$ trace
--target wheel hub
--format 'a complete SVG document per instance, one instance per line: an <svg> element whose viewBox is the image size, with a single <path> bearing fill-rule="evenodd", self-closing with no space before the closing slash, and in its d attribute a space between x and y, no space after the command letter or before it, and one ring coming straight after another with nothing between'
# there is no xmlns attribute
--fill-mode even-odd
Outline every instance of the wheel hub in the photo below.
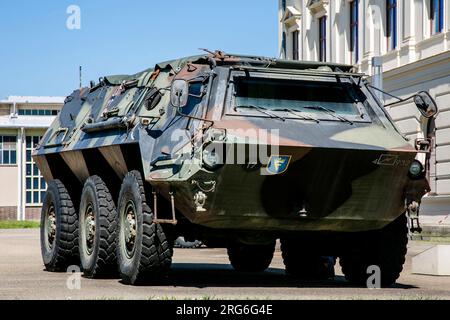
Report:
<svg viewBox="0 0 450 320"><path fill-rule="evenodd" d="M54 242L56 238L56 216L55 209L53 205L51 205L48 210L47 213L47 226L46 224L47 230L47 236L48 246L51 250L53 248Z"/></svg>
<svg viewBox="0 0 450 320"><path fill-rule="evenodd" d="M96 229L95 218L92 206L92 204L90 204L87 209L85 215L85 221L84 223L86 248L88 253L91 254L93 250L94 245L95 233Z"/></svg>
<svg viewBox="0 0 450 320"><path fill-rule="evenodd" d="M136 238L137 231L136 228L136 218L135 207L133 203L129 202L126 207L125 213L124 226L124 231L125 243L127 254L129 257L132 255Z"/></svg>

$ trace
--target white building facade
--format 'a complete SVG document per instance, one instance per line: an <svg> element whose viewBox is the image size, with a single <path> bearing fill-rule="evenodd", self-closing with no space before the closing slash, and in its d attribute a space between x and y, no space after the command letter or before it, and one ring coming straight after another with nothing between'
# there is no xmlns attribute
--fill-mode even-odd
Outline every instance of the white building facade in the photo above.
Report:
<svg viewBox="0 0 450 320"><path fill-rule="evenodd" d="M361 72L372 75L372 57L381 57L383 69L383 89L397 96L406 97L421 90L428 90L438 104L440 111L436 119L433 141L430 174L431 192L424 198L421 211L428 223L436 225L450 224L450 0L279 0L279 50L280 58L332 62L352 64ZM389 107L389 111L399 128L412 143L421 130L419 113L411 101ZM390 97L385 97L387 103L394 101Z"/></svg>
<svg viewBox="0 0 450 320"><path fill-rule="evenodd" d="M0 100L0 219L15 220L35 220L39 219L41 205L47 186L31 156L33 150L62 107L65 99L64 97L33 97L11 96L4 100Z"/></svg>

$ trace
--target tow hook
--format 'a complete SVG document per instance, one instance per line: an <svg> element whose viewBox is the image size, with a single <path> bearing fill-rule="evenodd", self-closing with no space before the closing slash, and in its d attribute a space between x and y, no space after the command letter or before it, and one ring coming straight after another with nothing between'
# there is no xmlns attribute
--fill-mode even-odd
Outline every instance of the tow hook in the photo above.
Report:
<svg viewBox="0 0 450 320"><path fill-rule="evenodd" d="M408 234L411 240L415 232L416 233L421 234L422 230L422 229L420 225L419 218L420 205L417 201L413 201L408 205L407 209L408 221Z"/></svg>

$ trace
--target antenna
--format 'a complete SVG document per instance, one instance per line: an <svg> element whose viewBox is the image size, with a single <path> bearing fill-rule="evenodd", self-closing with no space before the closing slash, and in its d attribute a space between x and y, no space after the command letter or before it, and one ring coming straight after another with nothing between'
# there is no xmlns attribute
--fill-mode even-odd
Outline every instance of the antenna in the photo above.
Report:
<svg viewBox="0 0 450 320"><path fill-rule="evenodd" d="M79 66L79 87L81 90L82 86L82 66Z"/></svg>

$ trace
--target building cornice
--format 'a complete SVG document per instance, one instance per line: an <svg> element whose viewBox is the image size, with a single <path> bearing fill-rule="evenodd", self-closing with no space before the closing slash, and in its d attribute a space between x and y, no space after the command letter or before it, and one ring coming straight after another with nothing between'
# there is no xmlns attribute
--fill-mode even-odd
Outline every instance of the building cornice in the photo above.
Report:
<svg viewBox="0 0 450 320"><path fill-rule="evenodd" d="M448 51L443 53L410 63L400 67L392 69L383 73L385 83L389 91L393 91L411 88L415 85L417 85L426 81L430 81L442 78L448 76L450 73L450 51Z"/></svg>
<svg viewBox="0 0 450 320"><path fill-rule="evenodd" d="M299 29L301 25L301 19L302 13L294 7L290 6L289 5L286 9L281 21L285 26L288 29L295 27L297 29Z"/></svg>
<svg viewBox="0 0 450 320"><path fill-rule="evenodd" d="M417 72L417 68L426 68L427 66L441 62L450 62L450 50L442 53L412 62L396 68L394 68L384 72L384 77L385 79L389 78L400 77L402 74L410 72Z"/></svg>
<svg viewBox="0 0 450 320"><path fill-rule="evenodd" d="M309 0L306 6L310 11L312 15L316 18L319 18L326 15L328 11L329 0Z"/></svg>
<svg viewBox="0 0 450 320"><path fill-rule="evenodd" d="M18 116L16 117L4 116L0 118L0 129L18 129L22 128L31 129L46 129L51 126L52 122L55 120L56 116Z"/></svg>
<svg viewBox="0 0 450 320"><path fill-rule="evenodd" d="M8 98L4 100L0 100L0 104L15 104L13 103L20 104L50 104L59 105L64 104L65 98L66 97L50 96L45 97L43 96L9 96Z"/></svg>

